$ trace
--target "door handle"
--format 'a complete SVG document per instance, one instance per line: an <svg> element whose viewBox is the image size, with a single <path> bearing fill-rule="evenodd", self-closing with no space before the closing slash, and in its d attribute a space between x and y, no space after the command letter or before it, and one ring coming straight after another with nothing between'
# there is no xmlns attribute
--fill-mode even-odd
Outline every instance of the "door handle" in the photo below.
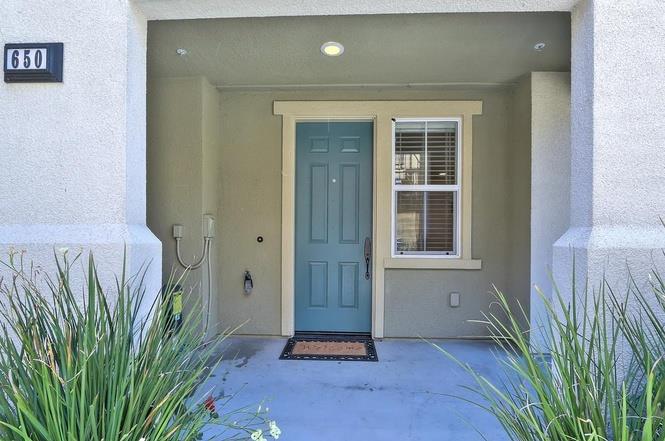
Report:
<svg viewBox="0 0 665 441"><path fill-rule="evenodd" d="M368 236L365 240L364 245L364 255L366 267L365 278L367 280L369 280L371 276L370 271L370 265L372 253L372 245L371 240Z"/></svg>

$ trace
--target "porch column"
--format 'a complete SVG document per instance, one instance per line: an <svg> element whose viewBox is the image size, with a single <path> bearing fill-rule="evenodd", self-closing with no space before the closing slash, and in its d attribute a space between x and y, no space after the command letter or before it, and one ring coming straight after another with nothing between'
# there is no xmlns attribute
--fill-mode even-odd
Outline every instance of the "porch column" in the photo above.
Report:
<svg viewBox="0 0 665 441"><path fill-rule="evenodd" d="M555 243L553 265L555 278L562 293L569 297L574 255L576 272L581 285L588 275L591 286L597 287L604 274L617 291L627 287L629 269L640 286L648 286L648 272L657 264L664 270L665 229L659 218L665 216L665 14L665 3L659 0L583 0L573 9L572 17L571 210L570 229Z"/></svg>
<svg viewBox="0 0 665 441"><path fill-rule="evenodd" d="M4 260L9 249L26 250L26 258L48 269L53 269L53 251L66 247L71 255L92 250L101 269L102 282L111 289L113 272L119 273L126 246L128 269L133 274L145 263L151 264L146 278L147 294L158 294L161 277L161 244L146 226L146 149L145 144L146 20L129 0L94 2L71 0L33 3L20 0L7 0L0 3L2 22L2 43L27 42L64 42L64 70L62 83L0 83L0 149L3 176L0 185L0 254Z"/></svg>

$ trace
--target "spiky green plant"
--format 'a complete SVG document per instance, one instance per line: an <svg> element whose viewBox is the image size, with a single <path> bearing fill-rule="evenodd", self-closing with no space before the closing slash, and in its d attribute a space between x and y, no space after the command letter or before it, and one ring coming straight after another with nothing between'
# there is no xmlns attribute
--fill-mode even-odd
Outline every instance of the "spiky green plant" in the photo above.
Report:
<svg viewBox="0 0 665 441"><path fill-rule="evenodd" d="M5 265L10 277L2 281L0 290L2 325L0 340L0 439L6 441L179 441L200 439L202 428L209 423L227 425L230 430L228 438L248 436L255 425L264 424L263 415L253 410L239 409L228 414L215 415L202 403L208 394L198 389L214 369L208 363L226 334L205 343L205 336L197 320L186 320L178 333L168 333L170 316L165 303L158 300L146 307L144 272L128 278L124 268L111 293L102 288L92 256L88 260L85 286L80 293L75 292L70 270L79 257L70 261L65 257L56 259L57 273L53 278L42 276L32 267L24 268L22 256L12 255Z"/></svg>
<svg viewBox="0 0 665 441"><path fill-rule="evenodd" d="M661 359L665 342L665 329L657 305L641 292L633 289L625 299L619 300L605 282L593 293L586 287L578 293L574 282L569 302L555 289L553 303L541 294L550 320L539 327L546 335L547 347L538 352L530 345L527 313L520 307L514 308L500 291L495 291L497 311L487 313L481 322L487 325L492 339L500 349L496 356L502 370L502 381L496 382L482 375L441 348L437 347L460 364L475 379L475 386L466 388L472 392L472 398L463 398L493 413L512 441L664 441L663 404L665 389ZM640 352L637 365L625 372L617 368L621 356L626 356L618 348L627 343L633 352ZM656 294L664 287L659 277L660 286L654 285ZM626 301L632 304L631 314L627 314Z"/></svg>

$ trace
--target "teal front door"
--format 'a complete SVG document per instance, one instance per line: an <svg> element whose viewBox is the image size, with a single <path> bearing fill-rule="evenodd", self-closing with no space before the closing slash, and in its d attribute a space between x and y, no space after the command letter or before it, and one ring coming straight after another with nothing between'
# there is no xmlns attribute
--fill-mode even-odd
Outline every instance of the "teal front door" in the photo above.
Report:
<svg viewBox="0 0 665 441"><path fill-rule="evenodd" d="M328 332L360 332L371 332L371 268L372 206L372 170L373 126L371 122L303 122L296 125L296 218L295 233L296 245L295 268L295 331Z"/></svg>

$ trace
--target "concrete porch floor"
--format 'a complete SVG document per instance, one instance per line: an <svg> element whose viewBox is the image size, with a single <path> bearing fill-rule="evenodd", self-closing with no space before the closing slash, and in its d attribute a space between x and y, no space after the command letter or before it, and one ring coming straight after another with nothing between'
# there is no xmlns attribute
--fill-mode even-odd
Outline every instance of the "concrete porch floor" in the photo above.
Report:
<svg viewBox="0 0 665 441"><path fill-rule="evenodd" d="M270 409L269 418L277 421L282 431L282 439L289 441L349 441L373 439L403 441L430 440L483 440L478 430L489 440L500 441L508 439L495 419L477 407L450 396L471 396L461 385L473 385L472 379L454 363L427 343L419 340L387 340L375 342L380 362L295 361L278 359L286 340L281 338L233 337L225 341L224 355L226 359L219 367L207 388L214 388L214 394L237 394L230 404L231 409L264 401ZM492 345L486 342L438 340L436 342L489 378L498 379L497 363L492 352ZM220 428L210 427L204 439L214 438Z"/></svg>

